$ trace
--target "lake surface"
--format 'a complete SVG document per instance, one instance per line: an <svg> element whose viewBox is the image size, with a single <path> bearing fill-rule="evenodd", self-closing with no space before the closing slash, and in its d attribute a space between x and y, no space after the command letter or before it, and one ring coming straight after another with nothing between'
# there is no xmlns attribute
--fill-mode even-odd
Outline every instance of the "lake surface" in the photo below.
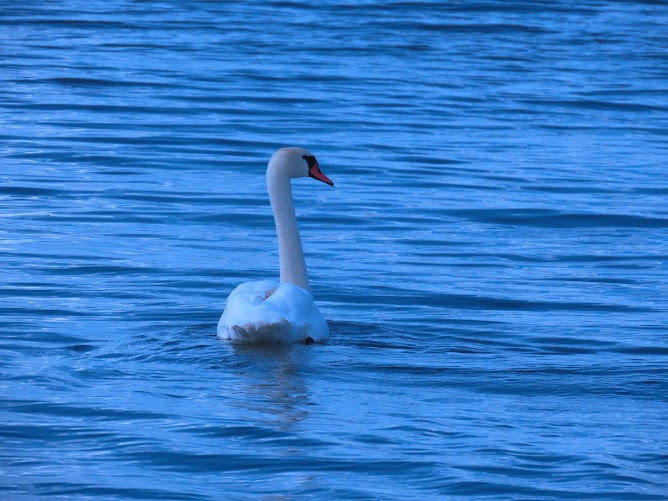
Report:
<svg viewBox="0 0 668 501"><path fill-rule="evenodd" d="M0 286L0 498L5 499L154 499L177 500L262 499L665 499L668 495L668 175L668 4L650 1L542 2L424 2L344 1L146 2L142 1L13 2L0 10ZM328 345L264 347L231 345L216 338L216 325L228 293L240 282L278 276L275 234L263 176L273 150L294 144L314 151L335 188L304 178L293 183L313 292L332 329Z"/></svg>

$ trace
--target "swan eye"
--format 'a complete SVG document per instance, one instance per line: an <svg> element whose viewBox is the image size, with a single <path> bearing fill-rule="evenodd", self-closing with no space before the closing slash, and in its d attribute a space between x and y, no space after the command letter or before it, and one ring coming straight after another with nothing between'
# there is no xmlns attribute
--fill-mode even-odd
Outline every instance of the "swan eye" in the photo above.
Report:
<svg viewBox="0 0 668 501"><path fill-rule="evenodd" d="M309 155L303 155L302 158L306 160L309 168L310 169L315 165L317 164L317 160L316 160L315 156Z"/></svg>

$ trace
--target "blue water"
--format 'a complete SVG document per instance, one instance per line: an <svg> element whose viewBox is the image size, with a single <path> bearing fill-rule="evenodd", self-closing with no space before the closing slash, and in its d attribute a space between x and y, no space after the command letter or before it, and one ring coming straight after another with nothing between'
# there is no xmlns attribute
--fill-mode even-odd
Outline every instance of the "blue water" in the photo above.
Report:
<svg viewBox="0 0 668 501"><path fill-rule="evenodd" d="M518 2L253 1L229 2L7 1L0 11L0 326L0 498L5 499L154 499L177 500L262 499L666 499L668 495L668 140L668 4L650 1ZM234 346L215 337L226 294L242 281L277 277L277 245L263 177L267 160L276 148L293 144L312 149L336 188L304 179L294 186L313 292L333 331L328 345L269 347Z"/></svg>

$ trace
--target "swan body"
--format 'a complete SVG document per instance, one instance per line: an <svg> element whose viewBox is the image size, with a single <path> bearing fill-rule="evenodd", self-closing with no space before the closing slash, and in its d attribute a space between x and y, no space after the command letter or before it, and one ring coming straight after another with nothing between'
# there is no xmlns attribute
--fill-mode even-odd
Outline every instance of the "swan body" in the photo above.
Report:
<svg viewBox="0 0 668 501"><path fill-rule="evenodd" d="M224 311L218 324L217 331L220 338L244 342L288 343L301 342L312 343L326 340L329 336L329 328L313 299L310 288L292 196L290 179L309 176L333 186L333 182L320 170L317 160L309 151L302 148L282 148L272 156L267 169L267 185L278 237L280 281L266 280L247 282L236 287L228 296Z"/></svg>
<svg viewBox="0 0 668 501"><path fill-rule="evenodd" d="M218 334L221 338L247 342L302 342L310 338L312 342L325 341L329 336L329 327L315 304L311 293L291 283L282 283L272 280L262 280L243 283L233 290L228 297L225 309L218 325Z"/></svg>

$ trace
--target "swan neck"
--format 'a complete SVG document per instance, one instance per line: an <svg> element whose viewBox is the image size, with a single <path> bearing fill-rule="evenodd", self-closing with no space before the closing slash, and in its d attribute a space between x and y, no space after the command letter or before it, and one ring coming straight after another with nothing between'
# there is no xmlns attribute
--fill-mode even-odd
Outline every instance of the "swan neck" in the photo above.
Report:
<svg viewBox="0 0 668 501"><path fill-rule="evenodd" d="M267 173L267 185L277 232L280 273L280 283L292 283L310 292L307 272L299 230L294 205L290 180L287 176L281 175L280 171L273 170L270 163Z"/></svg>

